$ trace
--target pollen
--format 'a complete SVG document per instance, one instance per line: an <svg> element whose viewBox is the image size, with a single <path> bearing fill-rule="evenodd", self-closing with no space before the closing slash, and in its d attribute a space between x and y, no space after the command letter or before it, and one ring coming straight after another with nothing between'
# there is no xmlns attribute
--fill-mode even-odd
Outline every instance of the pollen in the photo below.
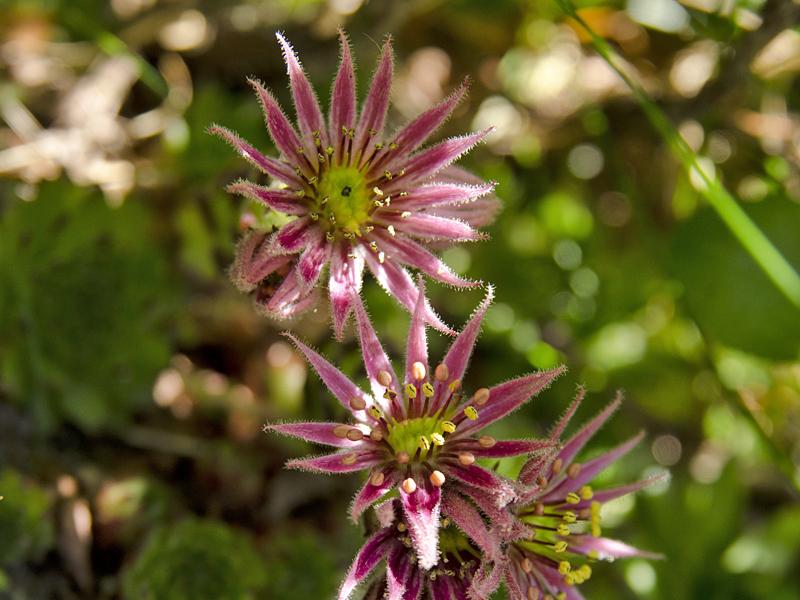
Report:
<svg viewBox="0 0 800 600"><path fill-rule="evenodd" d="M370 481L371 485L376 487L380 486L384 483L385 477L384 473L380 471L376 471L371 474Z"/></svg>
<svg viewBox="0 0 800 600"><path fill-rule="evenodd" d="M436 367L435 372L435 380L442 382L446 381L449 377L449 369L447 365L442 363Z"/></svg>
<svg viewBox="0 0 800 600"><path fill-rule="evenodd" d="M428 398L432 397L434 393L434 389L432 385L428 382L426 382L422 385L422 389L423 395L427 398Z"/></svg>
<svg viewBox="0 0 800 600"><path fill-rule="evenodd" d="M364 436L363 432L357 428L353 428L348 431L346 435L347 439L354 442L361 441Z"/></svg>
<svg viewBox="0 0 800 600"><path fill-rule="evenodd" d="M565 523L571 524L576 522L577 520L577 516L574 512L570 511L568 511L563 514L562 519Z"/></svg>
<svg viewBox="0 0 800 600"><path fill-rule="evenodd" d="M407 478L402 482L401 486L403 490L406 494L411 494L415 492L417 488L417 484L413 478Z"/></svg>
<svg viewBox="0 0 800 600"><path fill-rule="evenodd" d="M357 454L355 453L351 453L342 457L341 462L344 465L350 466L351 465L355 464L355 463L357 459Z"/></svg>
<svg viewBox="0 0 800 600"><path fill-rule="evenodd" d="M436 487L441 487L445 482L445 476L442 472L438 470L434 470L429 477L430 482Z"/></svg>
<svg viewBox="0 0 800 600"><path fill-rule="evenodd" d="M467 452L462 452L458 454L458 459L461 465L466 466L471 466L475 461L475 457L473 453Z"/></svg>
<svg viewBox="0 0 800 600"><path fill-rule="evenodd" d="M560 473L562 469L563 463L562 459L558 458L556 458L553 463L551 468L554 475Z"/></svg>
<svg viewBox="0 0 800 600"><path fill-rule="evenodd" d="M419 436L419 446L422 450L427 451L430 449L431 444L427 437L423 436Z"/></svg>
<svg viewBox="0 0 800 600"><path fill-rule="evenodd" d="M374 406L370 407L368 411L371 416L376 419L381 419L383 415L382 412L378 407L373 405Z"/></svg>
<svg viewBox="0 0 800 600"><path fill-rule="evenodd" d="M388 371L380 370L377 376L377 380L379 384L386 388L390 387L392 382L392 378Z"/></svg>
<svg viewBox="0 0 800 600"><path fill-rule="evenodd" d="M480 406L484 406L488 402L490 395L490 391L486 388L479 388L475 393L473 399L474 403Z"/></svg>
<svg viewBox="0 0 800 600"><path fill-rule="evenodd" d="M349 425L338 425L333 428L332 432L335 436L342 439L346 438L347 435L350 429Z"/></svg>
<svg viewBox="0 0 800 600"><path fill-rule="evenodd" d="M467 406L463 411L463 413L469 420L474 421L478 419L478 411L472 406Z"/></svg>
<svg viewBox="0 0 800 600"><path fill-rule="evenodd" d="M567 469L567 475L571 478L575 478L580 474L581 468L580 463L572 463Z"/></svg>
<svg viewBox="0 0 800 600"><path fill-rule="evenodd" d="M491 448L496 445L497 441L493 436L484 435L479 438L478 442L481 447L487 449Z"/></svg>
<svg viewBox="0 0 800 600"><path fill-rule="evenodd" d="M426 369L422 362L417 361L412 364L411 369L411 373L415 380L420 381L424 380L426 376Z"/></svg>
<svg viewBox="0 0 800 600"><path fill-rule="evenodd" d="M349 404L352 410L364 410L366 407L366 401L361 398L355 397L350 400Z"/></svg>
<svg viewBox="0 0 800 600"><path fill-rule="evenodd" d="M558 566L558 570L560 574L565 575L571 571L571 564L567 561L561 561Z"/></svg>

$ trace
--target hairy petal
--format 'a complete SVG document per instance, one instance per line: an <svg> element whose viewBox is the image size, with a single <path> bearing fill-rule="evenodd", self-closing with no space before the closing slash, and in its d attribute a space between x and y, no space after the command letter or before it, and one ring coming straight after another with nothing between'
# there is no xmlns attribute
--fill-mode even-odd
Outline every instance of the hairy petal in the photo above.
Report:
<svg viewBox="0 0 800 600"><path fill-rule="evenodd" d="M443 514L451 519L480 549L487 559L492 560L499 558L500 548L500 538L491 534L478 510L470 503L459 495L452 493L447 493L444 497L442 507Z"/></svg>
<svg viewBox="0 0 800 600"><path fill-rule="evenodd" d="M351 450L320 456L288 460L285 468L330 474L351 473L372 467L382 462L384 457L371 447L367 450Z"/></svg>
<svg viewBox="0 0 800 600"><path fill-rule="evenodd" d="M495 183L483 183L479 185L444 183L432 183L419 186L409 190L407 195L392 200L391 206L398 210L407 210L412 211L435 208L450 205L464 205L494 190Z"/></svg>
<svg viewBox="0 0 800 600"><path fill-rule="evenodd" d="M399 475L392 467L387 467L381 470L384 476L382 483L374 486L370 477L354 498L350 508L350 518L356 523L363 512L387 493L398 483Z"/></svg>
<svg viewBox="0 0 800 600"><path fill-rule="evenodd" d="M413 367L414 363L420 363L424 366L426 374L429 374L427 339L425 329L425 289L424 282L421 276L417 279L418 285L418 296L411 320L408 332L406 350L406 359L405 380L410 382L415 380L413 373Z"/></svg>
<svg viewBox="0 0 800 600"><path fill-rule="evenodd" d="M346 424L331 422L297 422L293 423L287 423L268 425L267 429L286 435L296 437L310 442L343 448L351 448L360 446L363 442L354 442L346 438L340 438L334 434L334 429L338 427L347 426Z"/></svg>
<svg viewBox="0 0 800 600"><path fill-rule="evenodd" d="M342 339L344 328L353 309L352 297L360 293L363 280L364 261L360 254L360 249L356 247L351 248L350 244L343 240L336 242L331 252L331 257L329 283L329 291L331 303L331 311L335 335L336 339Z"/></svg>
<svg viewBox="0 0 800 600"><path fill-rule="evenodd" d="M289 318L311 308L317 302L317 295L314 290L305 290L300 287L297 282L296 265L287 275L283 281L271 297L264 302L261 301L257 298L263 308L267 313L279 318Z"/></svg>
<svg viewBox="0 0 800 600"><path fill-rule="evenodd" d="M298 252L307 244L310 237L318 232L318 228L310 226L312 222L308 217L300 217L284 225L276 234L276 240L279 245L285 252L292 253Z"/></svg>
<svg viewBox="0 0 800 600"><path fill-rule="evenodd" d="M493 497L495 503L498 507L502 507L506 505L514 499L515 495L513 487L511 483L498 475L475 464L467 466L460 465L456 462L446 464L446 474L463 483L483 490L490 493Z"/></svg>
<svg viewBox="0 0 800 600"><path fill-rule="evenodd" d="M301 200L294 191L287 189L276 189L263 186L247 181L242 180L229 185L227 188L227 192L238 194L257 201L278 212L290 215L303 215L308 212L308 208Z"/></svg>
<svg viewBox="0 0 800 600"><path fill-rule="evenodd" d="M310 237L304 250L299 259L297 269L301 286L307 289L313 286L318 280L322 272L323 267L328 263L331 253L331 244L328 243L321 231L316 231L314 235Z"/></svg>
<svg viewBox="0 0 800 600"><path fill-rule="evenodd" d="M410 552L404 546L397 546L390 555L387 562L387 600L416 600L421 596L422 588L422 577L416 566L410 559Z"/></svg>
<svg viewBox="0 0 800 600"><path fill-rule="evenodd" d="M330 133L330 141L342 140L342 128L350 129L354 127L356 116L356 82L349 42L344 31L339 31L341 54L340 65L333 86L331 98L331 107L329 115ZM338 143L333 143L336 160L341 159L342 149Z"/></svg>
<svg viewBox="0 0 800 600"><path fill-rule="evenodd" d="M570 546L573 551L577 551L584 554L594 551L598 553L598 558L602 560L611 560L619 558L637 557L651 559L663 559L663 555L640 550L634 547L617 540L607 538L588 536L576 536L570 542Z"/></svg>
<svg viewBox="0 0 800 600"><path fill-rule="evenodd" d="M550 440L540 440L536 439L524 440L500 440L495 442L492 446L487 448L482 446L477 439L470 438L465 439L452 442L454 451L469 451L477 457L488 458L499 458L515 456L537 452L555 447L555 443Z"/></svg>
<svg viewBox="0 0 800 600"><path fill-rule="evenodd" d="M559 453L559 456L564 464L569 464L586 444L619 407L622 401L621 394L618 393L615 399L610 403L566 442Z"/></svg>
<svg viewBox="0 0 800 600"><path fill-rule="evenodd" d="M391 37L387 36L383 46L382 53L373 77L368 94L364 102L356 131L354 146L354 154L362 151L362 159L367 157L373 148L378 134L382 132L388 108L393 72L393 54Z"/></svg>
<svg viewBox="0 0 800 600"><path fill-rule="evenodd" d="M479 240L485 237L482 233L476 230L466 222L425 213L414 213L408 214L395 212L391 213L382 211L375 214L375 221L385 226L392 225L397 231L423 239L428 240L471 241Z"/></svg>
<svg viewBox="0 0 800 600"><path fill-rule="evenodd" d="M348 600L354 590L369 574L388 554L396 546L396 541L393 536L394 532L389 528L379 530L368 539L359 551L354 560L339 591L338 600Z"/></svg>
<svg viewBox="0 0 800 600"><path fill-rule="evenodd" d="M438 534L441 499L441 489L432 485L425 479L416 489L413 493L409 494L401 487L399 491L404 514L408 525L413 545L417 555L420 568L427 570L436 565L438 561Z"/></svg>
<svg viewBox="0 0 800 600"><path fill-rule="evenodd" d="M287 265L293 260L292 256L275 251L274 238L263 232L252 230L243 237L237 246L234 262L230 269L231 279L238 289L247 292L252 291L264 278Z"/></svg>

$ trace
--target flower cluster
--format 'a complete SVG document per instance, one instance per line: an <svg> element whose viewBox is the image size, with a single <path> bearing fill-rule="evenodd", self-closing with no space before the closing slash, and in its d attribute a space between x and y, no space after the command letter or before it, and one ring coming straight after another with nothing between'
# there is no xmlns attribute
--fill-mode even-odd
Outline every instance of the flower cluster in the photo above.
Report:
<svg viewBox="0 0 800 600"><path fill-rule="evenodd" d="M591 488L596 475L639 443L642 434L595 458L578 463L579 452L621 403L618 398L564 442L561 437L582 400L582 391L546 438L498 440L483 430L527 403L565 371L563 367L529 374L468 392L463 379L494 290L488 285L486 297L459 333L450 330L430 307L421 275L415 283L405 266L410 266L442 282L461 288L480 284L458 277L430 251L446 244L482 238L476 228L491 222L496 206L491 186L450 164L484 137L485 131L418 149L450 114L465 94L465 86L393 134L383 134L393 68L390 39L386 41L361 112L357 113L354 69L346 36L341 34L341 64L333 85L330 111L326 122L314 92L288 42L278 34L288 69L298 126L291 124L270 92L255 80L251 81L261 101L269 131L281 158L269 158L233 133L219 126L210 128L274 181L269 187L241 180L229 188L292 218L276 232L253 230L240 243L233 269L234 280L273 316L290 317L313 306L326 266L334 332L339 339L352 312L370 389L365 391L313 349L287 333L348 416L342 422L303 422L272 424L266 429L335 448L331 453L288 461L291 468L330 474L364 472L364 483L351 502L350 517L356 522L372 507L378 523L357 555L339 591L339 600L349 600L359 586L368 586L366 598L397 600L477 600L487 598L503 584L512 600L580 600L578 586L590 578L596 561L631 556L656 557L602 535L601 504L648 485L653 479L601 491ZM376 333L360 297L364 267L411 313L403 371L396 372ZM428 325L456 336L440 362L429 362L426 329ZM526 459L516 481L484 466L490 460L516 456Z"/></svg>
<svg viewBox="0 0 800 600"><path fill-rule="evenodd" d="M214 124L209 131L225 139L250 163L273 180L274 185L267 187L243 180L230 185L229 190L262 203L273 210L293 218L277 232L251 231L240 244L232 271L233 280L242 290L255 292L256 301L273 317L293 317L315 305L326 264L334 332L340 337L352 309L351 294L359 292L365 267L371 271L381 286L409 311L413 309L416 297L413 279L404 266L408 265L446 284L463 288L480 284L460 277L427 248L483 238L477 228L490 223L499 204L491 194L494 186L451 164L486 137L488 130L449 139L420 151L422 145L450 115L466 94L466 82L446 99L392 134L384 132L393 72L392 39L387 38L360 114L357 109L355 75L348 40L341 32L341 65L333 83L330 111L326 122L313 89L294 51L282 35L277 34L286 62L297 118L297 129L287 118L272 93L256 80L249 80L261 102L267 127L280 157L268 157L230 130ZM443 332L451 331L428 306L425 315L426 321Z"/></svg>

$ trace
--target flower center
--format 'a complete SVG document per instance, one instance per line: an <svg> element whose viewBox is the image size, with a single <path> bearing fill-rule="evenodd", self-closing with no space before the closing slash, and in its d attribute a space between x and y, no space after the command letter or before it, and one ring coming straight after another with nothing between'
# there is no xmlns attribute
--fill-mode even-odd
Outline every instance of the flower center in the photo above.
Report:
<svg viewBox="0 0 800 600"><path fill-rule="evenodd" d="M437 445L436 441L445 440L442 436L443 431L440 427L438 419L434 416L426 416L404 420L392 425L386 440L396 453L405 452L409 457L414 458L419 448L420 452L420 460L425 459L433 446Z"/></svg>
<svg viewBox="0 0 800 600"><path fill-rule="evenodd" d="M367 189L366 180L362 172L355 167L345 166L336 166L329 169L321 177L317 185L317 197L312 209L311 217L320 220L327 232L329 237L334 236L339 232L346 238L350 239L361 234L361 229L368 221L372 202L371 195Z"/></svg>

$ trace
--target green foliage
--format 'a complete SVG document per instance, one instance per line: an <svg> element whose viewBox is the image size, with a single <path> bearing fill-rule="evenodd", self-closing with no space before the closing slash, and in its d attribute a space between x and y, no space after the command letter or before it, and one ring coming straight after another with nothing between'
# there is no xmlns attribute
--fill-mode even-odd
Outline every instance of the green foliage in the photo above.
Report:
<svg viewBox="0 0 800 600"><path fill-rule="evenodd" d="M0 565L8 565L19 561L37 559L53 544L53 528L49 516L51 501L49 495L35 484L24 481L20 474L10 469L5 469L0 474L0 494L3 498L0 503Z"/></svg>
<svg viewBox="0 0 800 600"><path fill-rule="evenodd" d="M302 530L281 533L274 536L266 552L266 589L270 590L271 597L280 598L326 598L333 597L341 579L341 558L336 556L328 541L312 531Z"/></svg>
<svg viewBox="0 0 800 600"><path fill-rule="evenodd" d="M204 520L186 520L175 525L162 527L153 532L134 563L126 571L123 577L125 598L140 600L245 600L256 597L254 592L263 584L264 574L263 562L253 548L248 537L219 522Z"/></svg>

